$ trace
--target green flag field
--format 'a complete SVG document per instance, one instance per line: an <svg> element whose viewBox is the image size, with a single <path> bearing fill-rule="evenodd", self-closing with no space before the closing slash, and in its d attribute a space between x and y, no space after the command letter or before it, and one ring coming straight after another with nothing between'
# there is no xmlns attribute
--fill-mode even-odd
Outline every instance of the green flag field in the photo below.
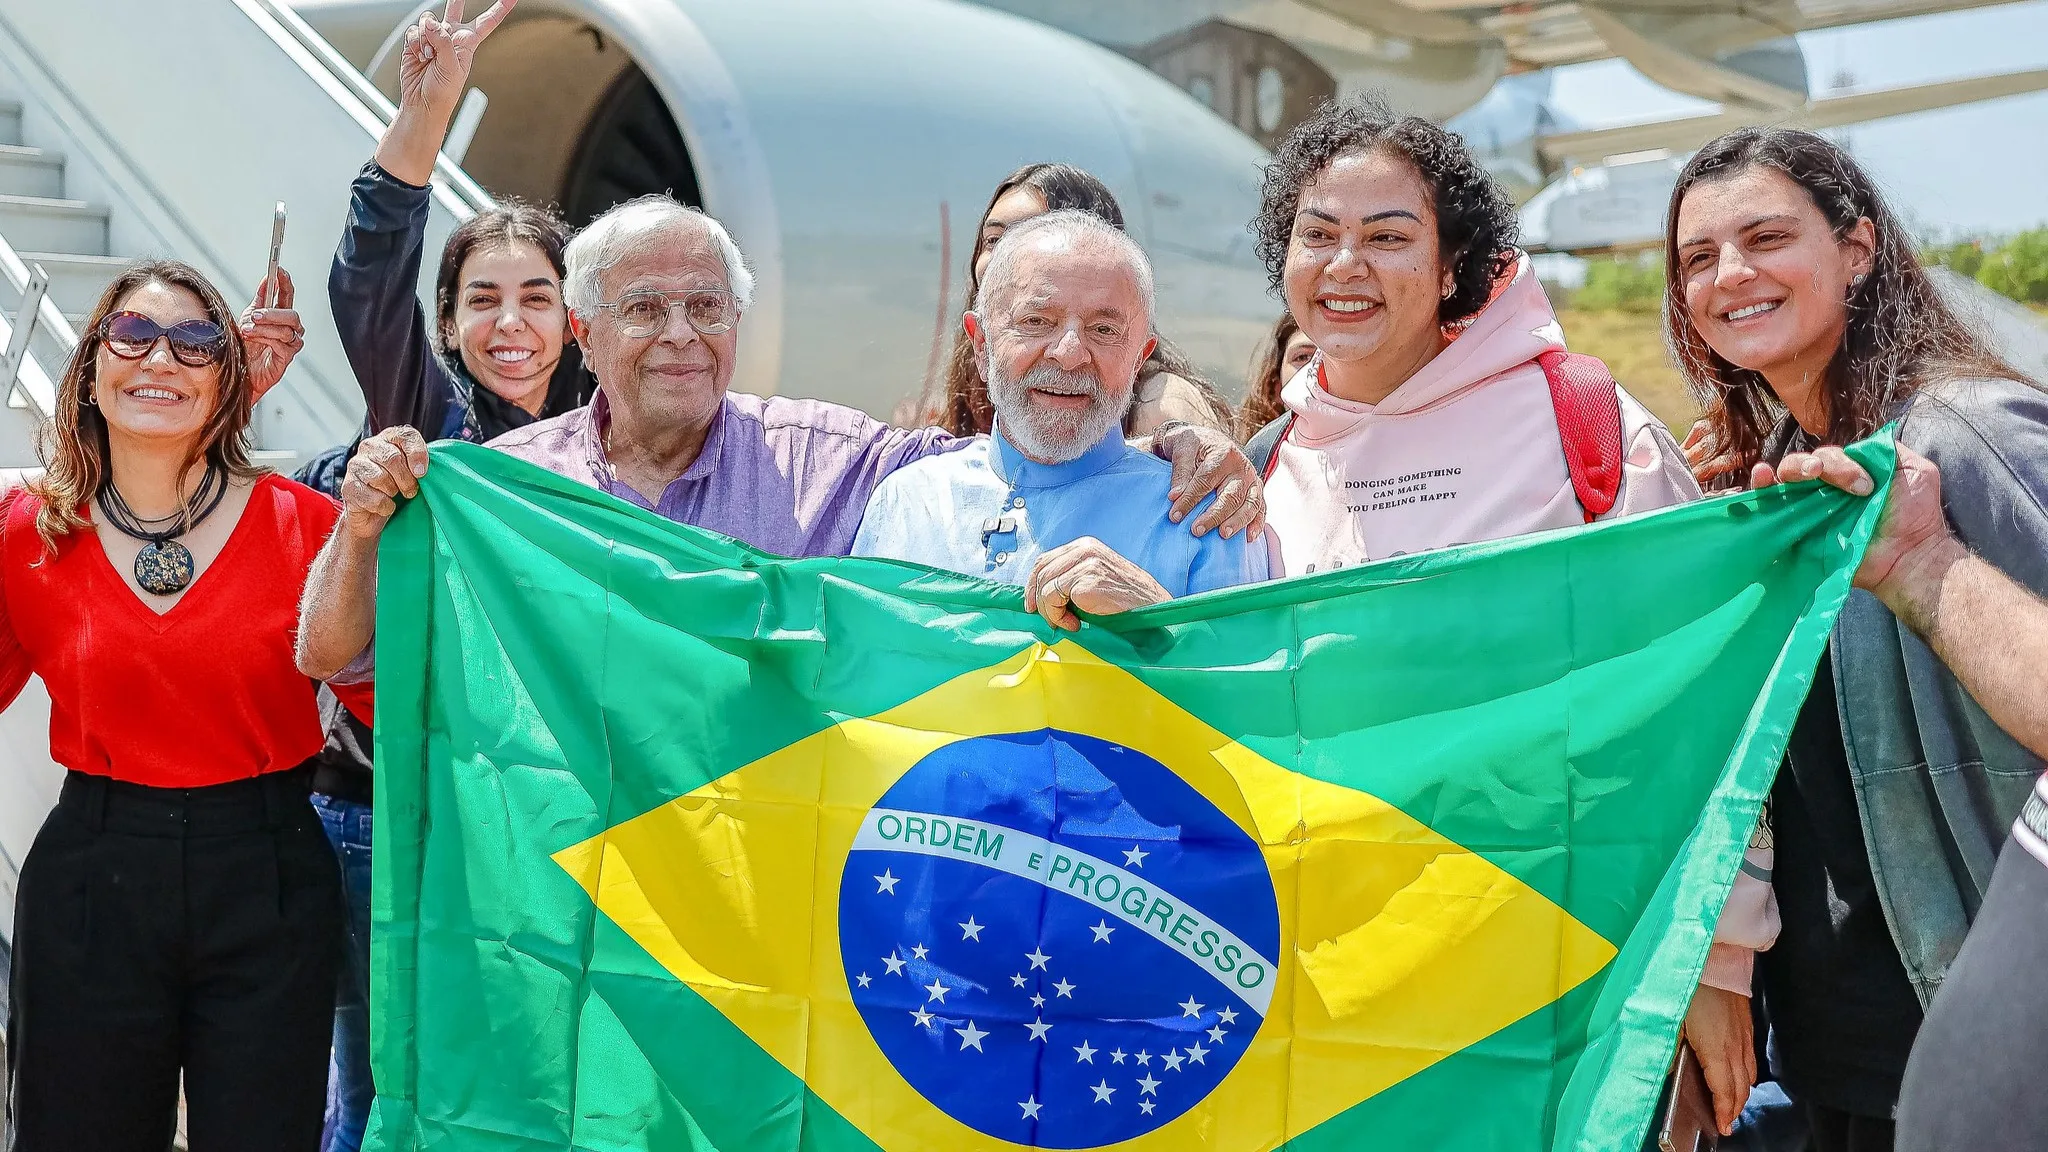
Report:
<svg viewBox="0 0 2048 1152"><path fill-rule="evenodd" d="M372 1147L383 1152L1000 1152L1007 1149L1634 1151L1650 1121L1715 923L1884 495L1893 449L1881 438L1851 449L1881 483L1868 500L1810 483L1718 498L1656 514L1193 597L1057 631L1023 610L1019 590L889 561L777 559L474 445L437 445L421 491L387 529L379 563Z"/></svg>

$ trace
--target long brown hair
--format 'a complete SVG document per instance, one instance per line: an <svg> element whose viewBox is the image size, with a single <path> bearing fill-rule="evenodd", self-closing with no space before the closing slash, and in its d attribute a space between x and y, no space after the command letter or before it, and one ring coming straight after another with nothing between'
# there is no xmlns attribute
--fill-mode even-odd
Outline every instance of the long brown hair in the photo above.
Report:
<svg viewBox="0 0 2048 1152"><path fill-rule="evenodd" d="M1290 312L1283 310L1254 357L1243 402L1237 413L1237 433L1240 441L1247 441L1270 422L1280 416L1284 408L1280 400L1280 393L1286 382L1285 361L1287 344L1300 329Z"/></svg>
<svg viewBox="0 0 2048 1152"><path fill-rule="evenodd" d="M1864 281L1850 290L1846 330L1822 382L1828 413L1827 443L1844 444L1876 432L1915 393L1942 380L1971 376L2026 378L1992 351L1950 309L1920 265L1907 230L1885 202L1868 175L1845 150L1814 132L1776 127L1747 127L1723 136L1698 151L1679 174L1667 213L1665 327L1669 348L1709 425L1711 457L1724 458L1734 466L1701 482L1712 490L1743 486L1784 412L1783 404L1758 371L1740 368L1713 351L1695 326L1684 303L1683 275L1677 252L1677 212L1691 188L1759 166L1775 170L1805 189L1839 240L1866 217L1875 229L1873 264Z"/></svg>
<svg viewBox="0 0 2048 1152"><path fill-rule="evenodd" d="M54 551L59 537L89 526L86 509L111 478L110 443L104 414L97 403L87 403L93 394L104 320L136 289L152 282L185 289L199 298L208 318L226 333L215 404L186 466L205 460L235 477L246 478L262 471L250 463L247 441L252 402L247 359L234 312L212 283L188 264L171 260L146 260L129 266L106 288L90 314L56 390L56 410L37 434L37 451L47 471L27 487L42 500L35 526L47 549Z"/></svg>
<svg viewBox="0 0 2048 1152"><path fill-rule="evenodd" d="M978 260L981 234L996 203L1012 190L1028 185L1046 201L1048 212L1075 208L1096 215L1121 230L1127 226L1116 196L1096 176L1074 166L1058 163L1034 163L1017 168L998 184L974 229L974 243L968 255L968 309L979 290ZM943 396L934 405L919 413L915 423L933 423L958 437L989 433L993 425L994 407L976 361L972 342L962 324L957 326L953 346L945 367ZM1165 371L1188 380L1215 413L1220 427L1228 424L1229 407L1209 380L1200 375L1178 350L1162 337L1150 358L1138 368L1141 383Z"/></svg>

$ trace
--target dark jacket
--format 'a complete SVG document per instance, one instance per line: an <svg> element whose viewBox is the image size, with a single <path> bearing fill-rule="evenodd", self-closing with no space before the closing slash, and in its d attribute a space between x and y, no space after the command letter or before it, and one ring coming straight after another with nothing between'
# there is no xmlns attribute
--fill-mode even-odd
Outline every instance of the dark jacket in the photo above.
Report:
<svg viewBox="0 0 2048 1152"><path fill-rule="evenodd" d="M574 344L566 342L540 414L535 417L475 383L456 355L442 356L433 342L429 320L417 297L431 192L395 179L372 160L352 185L350 214L329 277L330 306L339 335L366 400L368 432L410 424L430 440L455 438L482 443L513 429L587 404L595 385Z"/></svg>
<svg viewBox="0 0 2048 1152"><path fill-rule="evenodd" d="M1900 956L1923 1005L1932 1000L1982 903L2002 844L2045 765L1994 724L1929 648L1868 592L1856 589L1845 604L1831 638L1835 684L1844 744L1877 891ZM2048 392L2010 380L1974 379L1941 384L1914 397L1900 422L1899 439L1935 462L1941 472L1944 509L1955 533L1971 550L2037 595L2048 596ZM1776 447L1800 445L1781 428Z"/></svg>

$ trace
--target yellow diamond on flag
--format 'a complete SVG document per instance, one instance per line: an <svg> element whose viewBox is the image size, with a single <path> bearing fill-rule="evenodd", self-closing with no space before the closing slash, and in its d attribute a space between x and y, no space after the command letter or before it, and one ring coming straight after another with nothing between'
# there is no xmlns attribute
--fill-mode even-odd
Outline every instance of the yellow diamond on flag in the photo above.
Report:
<svg viewBox="0 0 2048 1152"><path fill-rule="evenodd" d="M957 677L885 713L835 724L554 856L610 920L855 1127L888 1152L974 1152L1023 1146L1245 1152L1276 1147L1558 999L1606 966L1616 949L1523 881L1373 796L1280 768L1196 719L1128 673L1066 640Z"/></svg>

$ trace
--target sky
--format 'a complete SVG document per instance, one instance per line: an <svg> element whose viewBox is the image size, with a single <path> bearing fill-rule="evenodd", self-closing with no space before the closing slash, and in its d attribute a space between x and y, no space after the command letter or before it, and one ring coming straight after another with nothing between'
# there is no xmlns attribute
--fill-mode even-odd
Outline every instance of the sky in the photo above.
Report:
<svg viewBox="0 0 2048 1152"><path fill-rule="evenodd" d="M1917 230L1927 237L2008 233L2048 223L2048 91L1861 124L1845 131L1854 151ZM1801 34L1812 86L1818 91L1844 69L1854 75L1854 90L1875 90L1969 76L2048 67L2048 0ZM1711 111L1712 105L1659 87L1617 59L1557 70L1552 105L1589 128Z"/></svg>

